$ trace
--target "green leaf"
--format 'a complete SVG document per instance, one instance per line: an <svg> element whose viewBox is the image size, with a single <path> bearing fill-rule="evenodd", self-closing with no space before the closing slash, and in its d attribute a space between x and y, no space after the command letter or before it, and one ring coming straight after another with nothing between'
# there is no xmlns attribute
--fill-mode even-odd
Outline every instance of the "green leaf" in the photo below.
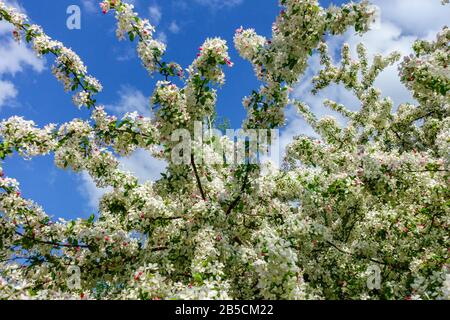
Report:
<svg viewBox="0 0 450 320"><path fill-rule="evenodd" d="M202 274L198 273L194 273L193 276L194 280L199 283L201 283L203 280Z"/></svg>
<svg viewBox="0 0 450 320"><path fill-rule="evenodd" d="M92 224L93 223L95 218L95 214L91 214L91 215L88 220L87 219L88 224Z"/></svg>

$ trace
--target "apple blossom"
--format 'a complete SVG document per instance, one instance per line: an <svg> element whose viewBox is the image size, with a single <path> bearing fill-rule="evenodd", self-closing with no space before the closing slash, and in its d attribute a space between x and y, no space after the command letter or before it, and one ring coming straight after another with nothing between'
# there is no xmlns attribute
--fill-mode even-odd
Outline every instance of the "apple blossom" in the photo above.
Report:
<svg viewBox="0 0 450 320"><path fill-rule="evenodd" d="M13 38L24 37L38 56L53 54L56 62L51 70L67 91L73 91L75 105L89 107L91 114L89 118L38 127L33 121L14 116L0 122L0 299L449 299L449 180L450 128L448 96L449 28L444 28L434 41L416 41L413 56L403 58L400 68L400 78L418 101L397 106L374 85L382 71L401 59L399 52L370 58L364 45L357 45L355 58L349 44L343 44L340 63L335 65L328 52L327 39L352 28L361 33L369 29L373 10L366 1L322 8L316 0L280 0L281 12L273 26L271 39L258 35L254 29L237 29L233 44L241 56L250 62L262 84L242 101L248 113L243 127L253 129L274 129L284 125L284 110L289 105L294 106L316 133L316 138L300 134L287 148L282 168L270 162L257 164L225 162L223 157L238 146L230 137L214 137L212 125L207 126L208 133L195 138L196 123L210 123L214 116L218 91L225 83L225 67L233 67L226 42L218 37L205 40L185 75L179 63L165 61L166 46L153 38L154 28L148 21L139 17L132 5L120 0L105 0L99 5L103 13L115 12L118 38L137 42L138 55L147 71L160 77L149 101L155 115L149 118L132 111L118 117L109 114L93 97L103 89L100 82L88 74L86 66L75 52L45 34L41 27L27 24L26 16L0 2L0 17L14 26ZM51 154L58 168L87 173L97 186L107 190L100 200L98 212L87 219L64 220L52 218L36 203L22 195L19 182L8 174L5 159L14 153L26 159ZM353 110L329 98L323 105L345 118L343 124L330 115L319 119L305 102L291 97L291 88L306 71L309 56L319 54L322 68L314 78L312 95L331 85L340 83L359 100L359 109ZM129 156L139 149L145 149L167 162L167 169L157 181L141 183L132 173L122 170L118 156ZM172 152L178 150L172 136L176 130L183 130L193 137L188 162L179 164L172 160ZM380 270L380 289L371 289L367 284L369 270ZM79 267L79 287L68 285L74 280L67 267Z"/></svg>

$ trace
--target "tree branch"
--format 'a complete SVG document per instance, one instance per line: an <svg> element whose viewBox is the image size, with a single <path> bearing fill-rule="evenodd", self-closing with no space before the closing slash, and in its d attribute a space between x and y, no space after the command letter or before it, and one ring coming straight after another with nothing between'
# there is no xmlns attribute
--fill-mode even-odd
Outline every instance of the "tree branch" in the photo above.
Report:
<svg viewBox="0 0 450 320"><path fill-rule="evenodd" d="M203 189L199 176L195 162L194 156L191 152L191 164L193 168L193 169L196 179L197 184L203 200L206 201L207 201L204 190Z"/></svg>
<svg viewBox="0 0 450 320"><path fill-rule="evenodd" d="M91 250L91 246L82 244L76 245L65 243L60 243L56 242L48 241L41 240L33 237L27 236L17 231L15 231L16 234L22 237L36 242L42 244L55 246L59 247L76 248L86 248Z"/></svg>
<svg viewBox="0 0 450 320"><path fill-rule="evenodd" d="M365 256L362 257L372 262L383 265L391 267L396 269L403 270L406 268L400 265L392 264ZM357 256L356 254L349 252L346 251L340 248L336 245L330 241L326 241L327 245L328 244L340 252L351 256Z"/></svg>
<svg viewBox="0 0 450 320"><path fill-rule="evenodd" d="M247 165L246 176L245 174L244 182L242 186L239 194L235 199L230 205L226 212L227 217L232 211L239 203L241 201L242 195L247 187L250 169L249 170L249 165Z"/></svg>

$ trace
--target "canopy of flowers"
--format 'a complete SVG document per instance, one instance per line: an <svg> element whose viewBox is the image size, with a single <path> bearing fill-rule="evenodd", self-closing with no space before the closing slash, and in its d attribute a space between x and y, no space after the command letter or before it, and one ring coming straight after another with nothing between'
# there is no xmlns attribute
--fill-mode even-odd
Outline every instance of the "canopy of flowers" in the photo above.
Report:
<svg viewBox="0 0 450 320"><path fill-rule="evenodd" d="M160 77L151 99L155 115L152 119L130 112L120 118L110 115L94 98L103 89L75 52L48 36L40 26L29 24L26 16L0 1L0 19L14 25L13 37L28 43L38 56L54 56L53 74L73 96L76 107L91 109L91 118L38 128L32 120L15 117L0 121L0 159L16 153L27 159L51 153L58 168L78 172L87 171L98 187L110 187L100 201L98 217L68 221L51 219L37 203L22 197L18 182L6 172L0 162L0 298L5 299L352 299L445 299L450 297L449 258L450 193L449 189L450 119L449 28L444 28L433 41L416 41L413 55L402 58L398 52L369 59L363 43L357 47L358 59L352 59L349 45L342 46L341 62L336 66L330 57L326 40L351 28L362 34L369 29L374 9L365 1L325 9L315 0L280 0L281 12L273 24L271 40L259 35L252 29L236 29L234 44L241 56L252 64L261 85L242 101L248 113L243 126L250 129L275 129L284 126L286 106L294 105L321 138L299 135L287 148L284 167L278 168L272 164L226 164L211 160L220 158L212 138L203 142L204 161L198 162L193 152L187 165L170 162L174 147L171 137L173 131L182 128L194 133L194 123L213 116L218 92L225 81L225 69L233 66L226 41L218 38L207 39L199 50L197 57L186 69L165 58L166 46L152 36L156 30L148 21L140 18L132 5L120 0L101 1L101 11L116 14L118 39L134 41L143 66L149 73ZM313 54L320 54L322 69L313 80L315 94L333 84L341 84L355 95L360 103L358 111L351 111L345 106L330 100L323 101L325 106L341 114L347 120L344 126L331 116L318 119L304 102L291 97L289 88L303 75ZM119 168L118 155L130 155L140 147L169 163L161 180L141 184L134 175ZM418 104L395 105L374 86L379 73L401 59L400 79L413 94ZM370 288L366 282L373 266L380 270L382 282L378 288ZM70 265L81 269L79 285L71 286ZM232 140L222 139L223 146L232 147Z"/></svg>

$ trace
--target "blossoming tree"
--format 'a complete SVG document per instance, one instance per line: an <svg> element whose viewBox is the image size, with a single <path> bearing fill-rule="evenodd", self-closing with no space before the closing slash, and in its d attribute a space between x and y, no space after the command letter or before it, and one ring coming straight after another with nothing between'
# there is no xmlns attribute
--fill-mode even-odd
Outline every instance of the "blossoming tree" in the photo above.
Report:
<svg viewBox="0 0 450 320"><path fill-rule="evenodd" d="M54 56L53 74L73 96L75 106L91 109L91 118L38 128L33 121L14 116L0 123L0 159L16 153L27 159L52 153L57 167L78 172L87 171L98 187L111 188L100 200L98 217L92 216L87 220L53 221L38 204L22 197L17 181L0 168L0 299L42 299L86 298L113 299L360 299L449 298L449 165L450 139L449 92L450 29L444 28L434 41L416 41L413 54L400 64L400 79L413 94L418 104L403 104L397 107L373 85L380 72L400 59L400 54L378 55L370 62L363 43L357 47L358 59L351 58L349 45L343 45L340 65L333 65L325 40L353 28L360 33L368 31L374 10L366 1L324 9L314 0L279 0L282 10L273 26L272 39L266 39L251 29L236 31L234 44L242 57L251 63L262 86L245 98L243 104L248 111L243 127L250 129L272 129L283 127L285 107L293 104L321 138L298 135L286 150L285 165L280 169L270 164L226 163L209 160L221 158L212 138L192 143L193 150L202 149L204 161L197 161L194 151L185 165L171 162L175 145L171 138L172 132L181 128L194 134L194 123L214 115L217 91L225 80L224 67L232 66L225 41L218 38L206 40L192 64L185 71L178 63L166 61L164 44L153 38L154 27L135 13L132 5L120 0L107 0L100 3L104 14L113 11L117 19L117 38L137 42L137 52L147 72L161 76L151 99L155 115L151 119L129 112L120 119L108 114L94 99L103 88L75 53L47 35L40 26L29 24L26 16L0 1L0 18L14 25L13 38L29 43L38 56ZM290 89L305 72L309 57L314 54L320 54L322 69L313 80L315 94L331 84L341 84L359 99L359 111L352 111L334 101L325 100L324 105L341 114L347 120L344 126L332 117L317 119L306 104L289 96ZM140 184L135 176L120 169L117 157L130 155L139 147L168 162L166 171L158 181ZM379 270L380 286L367 286L371 270ZM79 268L79 280L73 282L73 276L71 267ZM226 147L232 147L233 142L224 138L220 142Z"/></svg>

